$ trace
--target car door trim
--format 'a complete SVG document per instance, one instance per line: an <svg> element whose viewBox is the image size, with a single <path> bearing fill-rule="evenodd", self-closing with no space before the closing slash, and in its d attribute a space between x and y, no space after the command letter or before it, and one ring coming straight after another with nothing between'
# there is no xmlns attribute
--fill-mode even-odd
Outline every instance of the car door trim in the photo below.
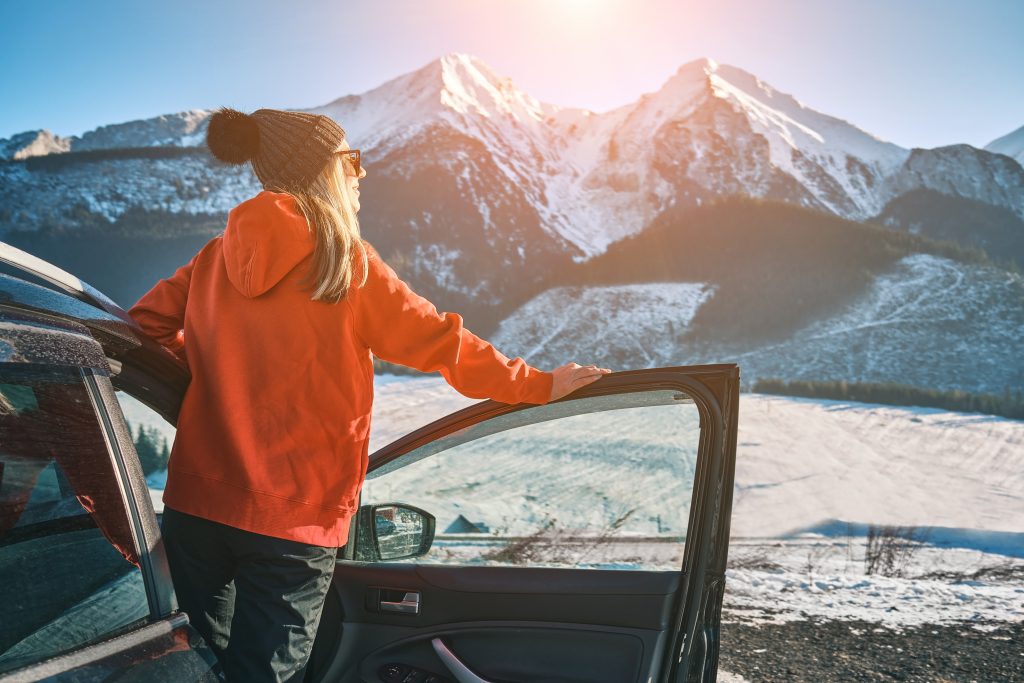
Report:
<svg viewBox="0 0 1024 683"><path fill-rule="evenodd" d="M83 369L82 374L94 410L99 418L116 479L126 511L130 518L130 526L144 581L151 616L158 619L171 613L169 572L156 572L151 551L156 544L156 539L150 537L143 523L143 516L147 511L152 517L151 521L155 526L155 516L150 503L148 508L141 505L136 494L137 483L133 486L133 478L126 465L126 458L131 457L137 458L133 447L122 443L121 432L114 426L112 408L108 404L108 399L115 401L108 377L98 376L91 371ZM109 394L100 387L100 382L106 382ZM125 432L128 427L122 424Z"/></svg>
<svg viewBox="0 0 1024 683"><path fill-rule="evenodd" d="M189 624L188 617L183 613L179 613L162 620L114 637L57 656L35 664L0 675L0 683L27 683L47 679L78 668L83 667L108 657L134 649L149 641L166 636Z"/></svg>
<svg viewBox="0 0 1024 683"><path fill-rule="evenodd" d="M472 672L444 643L440 637L435 637L431 641L434 651L458 682L459 683L490 683Z"/></svg>

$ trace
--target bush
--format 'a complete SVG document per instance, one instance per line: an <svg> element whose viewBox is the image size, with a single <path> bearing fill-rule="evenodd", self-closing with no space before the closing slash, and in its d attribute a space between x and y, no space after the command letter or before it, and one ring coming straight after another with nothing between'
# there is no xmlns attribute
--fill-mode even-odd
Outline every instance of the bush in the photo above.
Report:
<svg viewBox="0 0 1024 683"><path fill-rule="evenodd" d="M606 551L609 545L615 542L622 527L636 512L635 507L624 510L603 528L593 532L559 528L557 519L550 518L538 529L530 535L516 540L506 546L484 554L481 558L487 561L513 565L552 564L571 566L582 566L589 562L600 562L608 559Z"/></svg>
<svg viewBox="0 0 1024 683"><path fill-rule="evenodd" d="M866 575L876 574L888 577L903 577L907 567L916 552L923 544L926 534L915 527L869 525L864 561Z"/></svg>

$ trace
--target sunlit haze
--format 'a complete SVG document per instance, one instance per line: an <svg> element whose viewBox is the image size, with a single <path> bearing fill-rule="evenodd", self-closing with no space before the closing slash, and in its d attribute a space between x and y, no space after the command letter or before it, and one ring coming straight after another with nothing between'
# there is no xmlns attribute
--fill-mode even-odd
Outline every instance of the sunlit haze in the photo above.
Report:
<svg viewBox="0 0 1024 683"><path fill-rule="evenodd" d="M189 109L233 105L241 108L318 106L346 94L363 92L453 51L473 54L540 101L605 111L658 89L682 64L704 56L740 67L818 110L845 119L875 135L907 147L967 143L980 146L1024 124L1024 44L1019 34L1024 22L1024 3L907 0L846 2L723 0L708 3L689 0L454 0L353 2L216 2L140 3L121 1L98 3L62 1L0 4L0 54L4 71L0 84L0 138L28 129L47 128L60 135L78 134L101 125Z"/></svg>

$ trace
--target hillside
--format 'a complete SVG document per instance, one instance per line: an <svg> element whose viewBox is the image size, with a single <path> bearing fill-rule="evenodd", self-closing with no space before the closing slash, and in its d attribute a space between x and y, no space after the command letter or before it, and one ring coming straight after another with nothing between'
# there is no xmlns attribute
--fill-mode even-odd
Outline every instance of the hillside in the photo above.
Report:
<svg viewBox="0 0 1024 683"><path fill-rule="evenodd" d="M822 213L775 203L739 199L661 217L649 230L612 246L605 254L558 275L553 286L504 319L491 340L508 355L521 355L534 364L554 366L571 359L623 368L729 361L742 363L746 387L759 377L860 382L894 382L921 387L997 394L1024 385L1024 308L1024 279L990 263L979 253L879 226L852 223Z"/></svg>
<svg viewBox="0 0 1024 683"><path fill-rule="evenodd" d="M951 246L873 226L851 222L826 213L777 202L734 197L695 209L672 209L662 214L645 230L610 247L607 252L556 277L552 284L576 286L660 281L707 282L716 288L715 295L696 312L686 337L692 341L741 342L764 341L784 338L801 325L832 314L864 293L875 277L891 269L899 259L915 252L949 256L974 263L980 258Z"/></svg>
<svg viewBox="0 0 1024 683"><path fill-rule="evenodd" d="M994 261L1020 270L1024 268L1024 220L1012 211L979 201L944 194L931 190L917 189L893 199L873 221L917 235L956 243L967 248L983 251Z"/></svg>

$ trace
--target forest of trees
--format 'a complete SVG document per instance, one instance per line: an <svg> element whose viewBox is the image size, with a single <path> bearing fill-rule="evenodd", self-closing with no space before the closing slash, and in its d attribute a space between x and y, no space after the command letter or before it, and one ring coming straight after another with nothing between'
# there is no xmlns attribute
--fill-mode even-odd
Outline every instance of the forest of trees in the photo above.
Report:
<svg viewBox="0 0 1024 683"><path fill-rule="evenodd" d="M129 423L129 429L133 435L134 444L142 466L143 471L146 476L166 469L170 451L166 438L154 427L148 428L143 425L138 425L134 431Z"/></svg>
<svg viewBox="0 0 1024 683"><path fill-rule="evenodd" d="M960 391L946 391L927 389L892 383L850 383L843 381L798 381L788 382L777 379L761 379L754 383L753 392L811 398L819 398L891 405L929 407L962 412L973 412L1006 417L1014 419L1024 419L1024 394L1019 388L1014 392L1008 387L1002 395L976 394Z"/></svg>
<svg viewBox="0 0 1024 683"><path fill-rule="evenodd" d="M983 251L870 224L856 223L830 214L777 201L728 196L700 207L675 207L661 214L644 230L611 245L604 254L554 275L551 285L598 285L642 282L701 281L715 284L716 294L698 310L687 334L693 338L722 342L747 342L786 338L795 328L834 312L863 293L875 277L890 270L901 257L916 253L927 253L967 263L988 263Z"/></svg>

